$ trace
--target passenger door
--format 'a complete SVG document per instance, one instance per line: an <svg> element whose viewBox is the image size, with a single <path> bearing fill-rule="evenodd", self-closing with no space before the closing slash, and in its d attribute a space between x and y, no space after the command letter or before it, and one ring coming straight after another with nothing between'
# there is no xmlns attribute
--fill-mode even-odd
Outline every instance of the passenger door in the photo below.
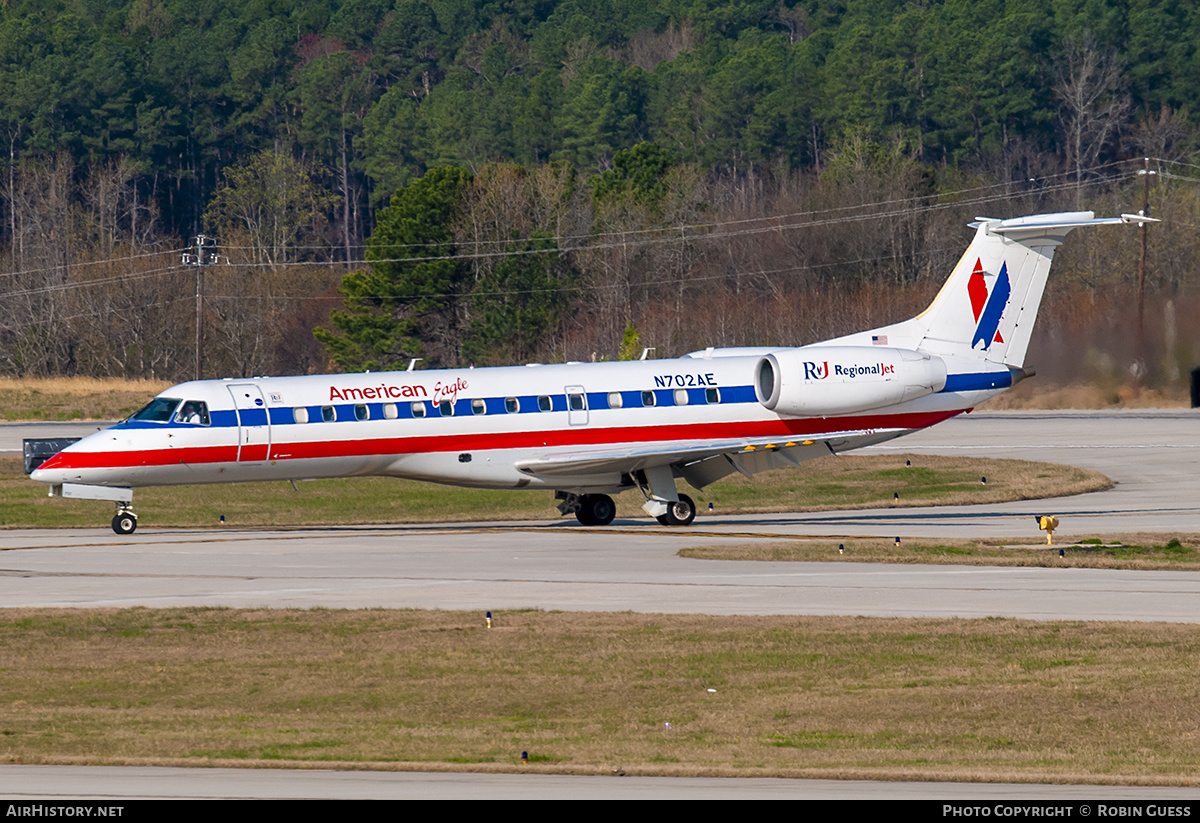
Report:
<svg viewBox="0 0 1200 823"><path fill-rule="evenodd" d="M263 396L256 384L233 384L227 387L233 397L238 419L238 462L262 462L267 461L271 442L271 433L267 410Z"/></svg>

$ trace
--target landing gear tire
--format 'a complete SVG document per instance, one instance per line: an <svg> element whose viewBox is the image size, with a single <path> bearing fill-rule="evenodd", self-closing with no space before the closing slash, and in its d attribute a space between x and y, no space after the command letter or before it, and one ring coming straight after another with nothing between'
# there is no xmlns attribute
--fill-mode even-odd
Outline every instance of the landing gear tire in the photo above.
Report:
<svg viewBox="0 0 1200 823"><path fill-rule="evenodd" d="M584 494L580 500L580 507L576 514L577 519L581 524L589 526L602 526L610 524L615 517L615 504L611 497L601 494Z"/></svg>
<svg viewBox="0 0 1200 823"><path fill-rule="evenodd" d="M669 526L688 526L693 522L696 516L696 509L694 501L688 496L681 494L677 502L668 503L668 510L665 514L657 518L661 524Z"/></svg>
<svg viewBox="0 0 1200 823"><path fill-rule="evenodd" d="M130 535L136 530L137 524L137 520L136 516L128 512L119 512L112 520L111 524L114 532L119 535Z"/></svg>

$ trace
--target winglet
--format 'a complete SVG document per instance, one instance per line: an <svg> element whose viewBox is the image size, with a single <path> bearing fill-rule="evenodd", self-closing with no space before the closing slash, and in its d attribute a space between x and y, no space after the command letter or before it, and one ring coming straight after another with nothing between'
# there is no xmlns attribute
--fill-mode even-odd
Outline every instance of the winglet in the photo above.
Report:
<svg viewBox="0 0 1200 823"><path fill-rule="evenodd" d="M1147 223L1156 223L1161 222L1161 220L1144 215L1139 213L1140 214L1121 214L1119 219L1125 223L1135 223L1139 225L1143 225Z"/></svg>

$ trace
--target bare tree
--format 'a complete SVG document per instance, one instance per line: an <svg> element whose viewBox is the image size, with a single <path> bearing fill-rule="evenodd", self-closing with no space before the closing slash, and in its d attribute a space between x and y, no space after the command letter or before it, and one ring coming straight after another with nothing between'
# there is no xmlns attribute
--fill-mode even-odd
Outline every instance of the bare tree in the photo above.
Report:
<svg viewBox="0 0 1200 823"><path fill-rule="evenodd" d="M1137 152L1143 156L1167 160L1181 160L1186 154L1185 142L1192 134L1185 115L1164 106L1159 112L1157 117L1147 116L1140 122L1132 136L1132 142Z"/></svg>
<svg viewBox="0 0 1200 823"><path fill-rule="evenodd" d="M1098 46L1088 33L1078 40L1070 39L1064 45L1064 54L1054 67L1055 82L1054 92L1061 105L1059 118L1064 133L1068 167L1075 166L1077 187L1082 185L1083 169L1094 164L1110 142L1116 139L1131 109L1131 102L1123 66L1114 51Z"/></svg>
<svg viewBox="0 0 1200 823"><path fill-rule="evenodd" d="M302 247L318 239L320 227L328 220L328 213L339 200L317 186L305 165L287 153L268 150L254 156L246 165L224 170L225 183L213 198L205 218L219 236L241 235L249 241L254 261L272 266L296 261L302 254Z"/></svg>

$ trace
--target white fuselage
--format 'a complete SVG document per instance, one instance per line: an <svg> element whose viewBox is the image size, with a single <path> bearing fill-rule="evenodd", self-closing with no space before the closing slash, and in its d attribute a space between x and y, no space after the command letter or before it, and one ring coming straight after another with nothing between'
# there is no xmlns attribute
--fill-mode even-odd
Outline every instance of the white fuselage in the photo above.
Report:
<svg viewBox="0 0 1200 823"><path fill-rule="evenodd" d="M879 352L859 348L865 365L839 382L836 375L793 375L798 392L808 386L814 396L860 396L869 380L892 405L840 415L806 416L779 413L763 405L770 388L755 387L763 355L691 356L669 360L197 381L177 385L159 395L165 408L183 408L188 402L206 406L205 422L180 420L178 412L158 421L132 418L70 446L32 474L40 483L130 487L382 475L477 487L616 490L630 486L624 475L639 468L698 459L740 448L780 447L814 439L840 451L926 427L969 408L996 391L937 391L928 386L920 398L894 405L894 376L862 374ZM822 352L812 347L775 351L812 354L814 361Z"/></svg>

